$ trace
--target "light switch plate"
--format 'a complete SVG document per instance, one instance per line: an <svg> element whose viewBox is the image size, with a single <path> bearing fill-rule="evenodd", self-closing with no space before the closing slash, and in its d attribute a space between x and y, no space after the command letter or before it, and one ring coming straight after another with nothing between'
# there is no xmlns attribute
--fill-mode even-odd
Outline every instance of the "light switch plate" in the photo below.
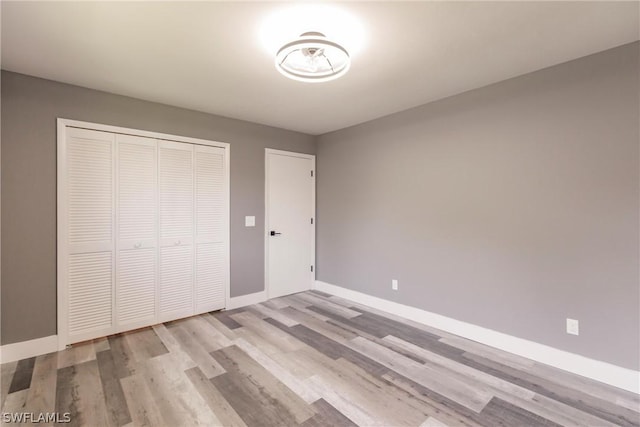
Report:
<svg viewBox="0 0 640 427"><path fill-rule="evenodd" d="M575 335L579 335L579 321L575 319L566 318L567 324L567 333L570 334Z"/></svg>
<svg viewBox="0 0 640 427"><path fill-rule="evenodd" d="M255 216L245 216L245 227L255 227Z"/></svg>

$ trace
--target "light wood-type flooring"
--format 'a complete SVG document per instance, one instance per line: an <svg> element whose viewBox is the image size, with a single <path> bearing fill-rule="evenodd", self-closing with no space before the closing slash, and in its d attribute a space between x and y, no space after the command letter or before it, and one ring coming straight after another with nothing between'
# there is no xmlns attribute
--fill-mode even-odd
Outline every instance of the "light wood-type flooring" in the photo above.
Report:
<svg viewBox="0 0 640 427"><path fill-rule="evenodd" d="M72 346L66 350L2 365L2 413L50 413L69 414L71 426L216 426L438 426L640 426L639 396L332 296L316 292L306 292L235 310L210 313Z"/></svg>

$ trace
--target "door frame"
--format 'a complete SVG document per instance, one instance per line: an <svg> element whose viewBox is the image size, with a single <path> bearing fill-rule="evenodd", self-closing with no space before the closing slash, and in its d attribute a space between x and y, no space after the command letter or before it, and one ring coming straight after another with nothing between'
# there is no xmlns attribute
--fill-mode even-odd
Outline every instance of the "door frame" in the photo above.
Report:
<svg viewBox="0 0 640 427"><path fill-rule="evenodd" d="M57 118L57 179L56 190L57 212L56 225L57 273L56 277L57 293L57 330L58 350L64 350L69 340L67 320L68 315L67 311L68 295L67 291L68 275L65 267L67 262L67 244L68 228L67 217L68 201L66 196L67 188L66 164L67 146L67 127L77 128L150 138L160 141L164 140L224 148L225 152L225 201L227 208L225 212L226 234L225 256L226 260L225 308L229 306L230 296L230 155L230 144L221 142L162 133L87 122L61 118ZM115 244L117 225L115 221L116 212L114 207L113 217L113 226L114 254L118 248ZM112 266L113 276L113 285L115 288L115 259ZM115 323L113 323L113 333L120 332L115 329ZM156 275L160 266L156 265ZM114 172L116 163L114 157ZM112 198L116 197L114 192Z"/></svg>
<svg viewBox="0 0 640 427"><path fill-rule="evenodd" d="M270 299L269 272L269 228L268 230L269 221L269 155L273 154L306 159L311 160L312 168L312 189L311 193L312 203L312 214L313 222L312 226L310 266L314 266L312 271L308 290L311 289L316 277L315 247L316 235L316 226L317 222L316 213L316 155L293 152L269 148L265 148L265 206L264 229L264 250L265 254L264 261L264 286L266 300Z"/></svg>

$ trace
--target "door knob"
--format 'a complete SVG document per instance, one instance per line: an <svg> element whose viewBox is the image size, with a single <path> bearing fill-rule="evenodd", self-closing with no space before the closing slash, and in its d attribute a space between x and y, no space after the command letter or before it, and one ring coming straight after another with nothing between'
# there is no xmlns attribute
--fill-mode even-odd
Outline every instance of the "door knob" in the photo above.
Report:
<svg viewBox="0 0 640 427"><path fill-rule="evenodd" d="M277 232L272 230L271 232L270 230L270 235L273 236L283 234L279 232Z"/></svg>

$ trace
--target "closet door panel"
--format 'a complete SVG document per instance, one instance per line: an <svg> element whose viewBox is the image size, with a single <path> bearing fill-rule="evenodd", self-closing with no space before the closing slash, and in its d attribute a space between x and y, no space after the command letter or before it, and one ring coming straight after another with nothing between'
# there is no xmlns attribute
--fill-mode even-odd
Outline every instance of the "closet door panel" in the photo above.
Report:
<svg viewBox="0 0 640 427"><path fill-rule="evenodd" d="M226 252L228 218L225 169L225 150L221 148L195 145L195 190L196 228L196 273L195 290L196 312L200 313L224 308L226 288L228 279Z"/></svg>
<svg viewBox="0 0 640 427"><path fill-rule="evenodd" d="M160 288L160 312L162 315L162 320L171 320L183 316L193 314L193 248L189 245L182 245L171 247L162 247L160 253L160 275L161 279Z"/></svg>
<svg viewBox="0 0 640 427"><path fill-rule="evenodd" d="M114 153L114 136L109 133L73 128L67 130L66 153L66 234L67 252L64 256L67 281L67 327L70 343L109 334L113 331L113 257L114 241L113 218L114 190L113 185Z"/></svg>
<svg viewBox="0 0 640 427"><path fill-rule="evenodd" d="M194 170L193 145L163 141L158 142L160 241L160 275L159 298L160 320L173 319L194 313L194 285L193 281L194 259L193 241L194 227Z"/></svg>
<svg viewBox="0 0 640 427"><path fill-rule="evenodd" d="M113 285L112 275L113 261L111 252L97 252L93 253L78 253L69 255L68 279L68 328L72 343L109 334L112 327L112 289Z"/></svg>
<svg viewBox="0 0 640 427"><path fill-rule="evenodd" d="M154 139L123 135L117 135L117 193L118 254L116 268L116 309L118 326L120 330L151 324L156 320L157 243L157 143Z"/></svg>

